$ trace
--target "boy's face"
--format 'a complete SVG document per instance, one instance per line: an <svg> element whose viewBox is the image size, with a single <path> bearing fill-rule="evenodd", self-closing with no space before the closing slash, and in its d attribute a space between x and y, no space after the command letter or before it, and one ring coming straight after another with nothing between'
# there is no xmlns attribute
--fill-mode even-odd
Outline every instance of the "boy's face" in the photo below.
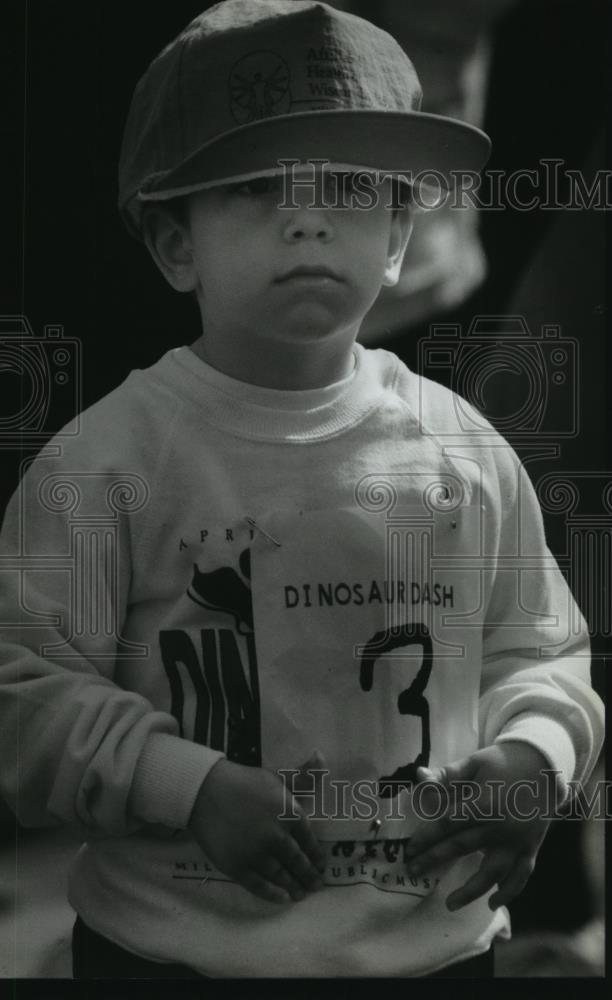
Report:
<svg viewBox="0 0 612 1000"><path fill-rule="evenodd" d="M391 182L386 178L375 190L376 197L360 198L372 207L360 208L352 196L349 179L340 196L333 177L324 176L318 190L318 207L313 207L313 185L289 185L291 208L281 207L285 191L283 177L264 178L207 189L190 196L186 224L182 231L184 257L179 284L165 271L173 286L197 292L207 349L217 352L210 360L229 371L232 367L221 363L230 351L252 357L255 353L279 360L288 349L333 351L333 346L352 345L364 316L376 298L383 283L394 284L410 229L408 210L394 211L388 207L392 201ZM352 207L329 207L343 203Z"/></svg>

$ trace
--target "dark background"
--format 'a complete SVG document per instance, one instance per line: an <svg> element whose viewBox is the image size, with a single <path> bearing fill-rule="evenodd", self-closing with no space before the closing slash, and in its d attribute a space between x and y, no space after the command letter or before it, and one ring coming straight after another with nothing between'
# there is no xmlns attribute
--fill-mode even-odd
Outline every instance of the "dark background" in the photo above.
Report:
<svg viewBox="0 0 612 1000"><path fill-rule="evenodd" d="M72 0L37 0L10 7L4 18L8 46L0 65L3 94L10 95L2 125L3 193L0 315L26 314L37 337L49 323L62 325L66 336L82 343L82 407L88 406L124 379L132 368L149 366L171 347L194 340L200 334L195 304L168 289L141 246L126 233L116 211L116 166L122 129L132 90L147 63L205 4L200 0L179 0L154 6L141 0L89 4ZM498 22L484 128L494 140L490 167L509 170L536 166L539 159L559 157L571 168L604 166L602 136L606 103L606 3L572 0L523 0ZM609 400L606 377L605 249L603 212L518 212L482 212L481 230L491 269L486 283L463 307L437 319L467 323L477 312L524 312L534 328L545 316L580 343L581 424L579 436L563 443L561 461L564 470L609 473ZM578 851L579 823L559 824L547 840L536 874L512 910L516 930L543 927L565 930L580 926L590 913ZM423 327L381 342L417 368L417 339L428 331ZM16 485L20 451L3 448L0 511ZM595 686L603 694L607 679L608 636L593 633ZM565 528L558 518L547 517L547 534L556 556L564 553ZM47 429L51 433L68 419L51 408ZM5 403L20 391L4 380Z"/></svg>

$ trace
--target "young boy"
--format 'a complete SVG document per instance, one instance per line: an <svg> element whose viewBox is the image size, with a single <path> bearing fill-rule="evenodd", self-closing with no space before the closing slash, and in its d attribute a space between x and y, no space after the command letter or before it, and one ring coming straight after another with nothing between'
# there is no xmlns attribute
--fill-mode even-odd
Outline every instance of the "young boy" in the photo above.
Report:
<svg viewBox="0 0 612 1000"><path fill-rule="evenodd" d="M137 88L126 129L120 169L120 210L173 288L196 295L204 332L194 344L170 351L82 414L79 435L60 437L31 464L5 513L3 553L24 559L1 582L2 790L26 825L79 822L85 840L71 872L70 900L77 912L73 962L77 978L486 975L491 941L508 933L507 903L523 887L545 831L542 770L555 771L557 798L590 773L601 743L601 706L589 686L588 640L582 619L548 550L534 493L515 455L496 433L466 434L452 393L409 372L393 355L355 344L361 321L383 285L396 282L410 232L411 208L398 205L402 182L454 184L452 172L478 170L489 152L487 138L467 125L419 113L420 87L412 64L390 37L362 20L309 0L225 0L198 18L152 64ZM455 778L471 781L481 809L454 818L440 805ZM484 805L518 781L524 795L487 822Z"/></svg>

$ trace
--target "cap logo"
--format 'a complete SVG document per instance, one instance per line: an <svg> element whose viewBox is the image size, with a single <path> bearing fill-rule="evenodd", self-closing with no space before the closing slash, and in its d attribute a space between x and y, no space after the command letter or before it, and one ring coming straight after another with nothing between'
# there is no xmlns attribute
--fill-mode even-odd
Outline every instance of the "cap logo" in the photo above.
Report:
<svg viewBox="0 0 612 1000"><path fill-rule="evenodd" d="M290 80L289 68L284 60L277 54L269 51L255 51L243 57L234 64L229 77L230 107L233 118L239 125L276 115L288 113L291 107Z"/></svg>

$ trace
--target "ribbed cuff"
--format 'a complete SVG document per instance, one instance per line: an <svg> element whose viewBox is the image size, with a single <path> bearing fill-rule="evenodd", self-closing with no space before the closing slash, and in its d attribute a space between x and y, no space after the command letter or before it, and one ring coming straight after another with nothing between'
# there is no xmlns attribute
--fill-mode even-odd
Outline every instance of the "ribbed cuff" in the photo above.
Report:
<svg viewBox="0 0 612 1000"><path fill-rule="evenodd" d="M575 750L571 737L563 725L551 717L525 712L510 719L494 742L521 741L529 744L541 752L548 762L550 769L559 773L557 780L564 796L567 792L568 783L575 776L577 760Z"/></svg>
<svg viewBox="0 0 612 1000"><path fill-rule="evenodd" d="M135 818L148 823L160 824L176 829L186 829L198 793L204 780L215 763L225 755L221 752L166 733L152 733L148 738L135 767L129 802L130 813Z"/></svg>

